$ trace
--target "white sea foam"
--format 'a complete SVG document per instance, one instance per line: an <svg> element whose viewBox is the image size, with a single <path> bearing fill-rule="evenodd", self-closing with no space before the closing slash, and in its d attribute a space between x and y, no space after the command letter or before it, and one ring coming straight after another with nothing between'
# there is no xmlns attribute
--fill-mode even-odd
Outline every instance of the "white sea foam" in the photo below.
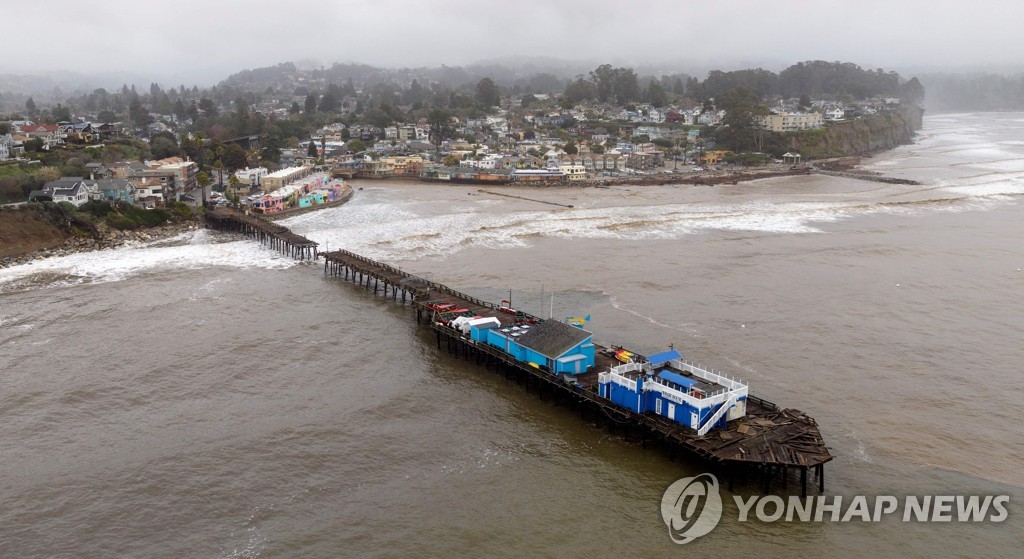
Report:
<svg viewBox="0 0 1024 559"><path fill-rule="evenodd" d="M119 281L156 269L197 269L218 266L277 269L295 265L295 261L250 241L212 243L208 232L201 230L182 234L174 239L98 251L72 254L66 256L50 258L0 270L0 292L15 290L34 278L41 278L33 285L70 285L87 282L93 283Z"/></svg>

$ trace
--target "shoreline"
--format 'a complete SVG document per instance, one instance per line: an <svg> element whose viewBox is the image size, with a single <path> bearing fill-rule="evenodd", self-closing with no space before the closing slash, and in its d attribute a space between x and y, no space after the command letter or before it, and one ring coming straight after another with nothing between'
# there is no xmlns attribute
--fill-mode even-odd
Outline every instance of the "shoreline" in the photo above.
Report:
<svg viewBox="0 0 1024 559"><path fill-rule="evenodd" d="M100 233L100 238L82 237L70 237L60 244L19 255L0 258L0 270L22 265L30 265L35 262L50 258L62 257L80 253L96 252L108 249L120 248L132 243L149 242L169 239L186 232L202 229L204 224L198 218L178 223L166 224L151 228L123 231L112 229L107 229Z"/></svg>

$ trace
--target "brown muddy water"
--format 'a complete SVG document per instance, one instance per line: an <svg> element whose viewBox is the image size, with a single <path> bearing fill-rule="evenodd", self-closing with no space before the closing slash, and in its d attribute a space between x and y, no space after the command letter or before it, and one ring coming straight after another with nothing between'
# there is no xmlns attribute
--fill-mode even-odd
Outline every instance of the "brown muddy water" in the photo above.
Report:
<svg viewBox="0 0 1024 559"><path fill-rule="evenodd" d="M1003 523L784 523L738 522L729 492L721 525L686 547L672 544L659 513L662 491L676 479L708 470L700 461L677 461L606 432L496 376L437 350L410 311L246 240L201 230L164 242L54 259L0 271L0 557L627 557L755 552L767 557L1018 557L1024 541L1018 501L1024 497L1024 381L1024 140L1024 114L930 115L916 143L876 157L868 168L925 183L909 187L810 175L715 187L677 186L507 190L518 195L575 205L569 209L483 194L471 187L365 182L348 205L288 219L283 223L331 248L347 248L494 301L513 293L514 306L542 314L558 317L591 315L596 339L650 352L675 344L687 357L744 378L754 394L815 416L837 459L826 466L828 495L1011 495L1010 518ZM740 495L757 494L753 484L736 488Z"/></svg>

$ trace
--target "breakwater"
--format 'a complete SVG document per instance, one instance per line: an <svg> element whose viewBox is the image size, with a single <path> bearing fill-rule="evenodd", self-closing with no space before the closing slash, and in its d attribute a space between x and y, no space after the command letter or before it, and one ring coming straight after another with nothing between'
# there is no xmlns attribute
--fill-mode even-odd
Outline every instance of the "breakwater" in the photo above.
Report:
<svg viewBox="0 0 1024 559"><path fill-rule="evenodd" d="M812 172L816 174L876 182L891 184L914 185L920 185L920 181L870 174L827 170L814 168Z"/></svg>

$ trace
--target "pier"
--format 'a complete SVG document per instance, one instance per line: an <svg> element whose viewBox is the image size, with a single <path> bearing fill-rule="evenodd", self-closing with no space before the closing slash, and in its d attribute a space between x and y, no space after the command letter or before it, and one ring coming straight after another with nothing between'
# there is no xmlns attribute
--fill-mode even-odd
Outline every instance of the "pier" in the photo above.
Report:
<svg viewBox="0 0 1024 559"><path fill-rule="evenodd" d="M299 235L293 233L286 227L271 222L264 218L227 208L219 208L206 213L206 224L208 228L236 232L257 240L263 244L293 258L301 260L316 260L318 256L318 243Z"/></svg>
<svg viewBox="0 0 1024 559"><path fill-rule="evenodd" d="M514 324L517 320L538 321L537 317L522 312L515 316L499 310L499 306L394 267L345 250L324 252L324 274L358 284L373 293L414 308L417 324L428 326L435 334L437 349L451 353L519 384L542 399L581 414L587 420L632 440L639 440L642 446L662 446L673 460L678 453L687 453L715 465L720 474L724 474L731 490L734 478L757 479L767 494L774 482L779 482L785 490L791 480L800 484L801 494L805 496L808 490L809 474L814 476L811 488L824 493L824 464L833 459L814 420L797 409L786 409L754 396L748 396L746 415L702 436L692 429L662 416L649 413L636 413L599 396L597 387L599 374L620 363L615 358L616 347L596 346L596 364L590 371L575 375L557 375L522 362L498 348L476 341L440 321L435 307L440 303L453 304L476 316L496 318L504 326Z"/></svg>

